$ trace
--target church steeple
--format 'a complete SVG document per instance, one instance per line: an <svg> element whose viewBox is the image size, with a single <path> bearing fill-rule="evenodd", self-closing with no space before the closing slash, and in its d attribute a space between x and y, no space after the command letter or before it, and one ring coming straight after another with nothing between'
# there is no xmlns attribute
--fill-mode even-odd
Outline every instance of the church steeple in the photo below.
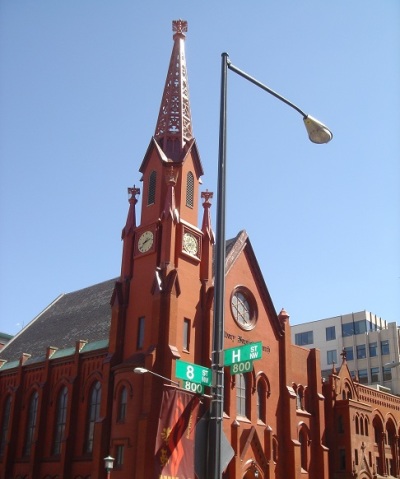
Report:
<svg viewBox="0 0 400 479"><path fill-rule="evenodd" d="M189 141L193 139L192 130L192 124L189 97L188 79L187 74L185 52L185 32L187 32L187 22L183 20L177 20L172 23L174 33L173 37L174 43L162 99L157 123L154 136L162 150L169 160L176 161L182 161L186 150L185 146Z"/></svg>

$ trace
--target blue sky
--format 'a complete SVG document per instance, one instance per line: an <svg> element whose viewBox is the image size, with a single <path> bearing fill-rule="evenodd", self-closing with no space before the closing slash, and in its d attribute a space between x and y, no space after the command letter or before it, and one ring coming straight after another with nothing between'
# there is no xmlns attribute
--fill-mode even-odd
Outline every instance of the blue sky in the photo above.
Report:
<svg viewBox="0 0 400 479"><path fill-rule="evenodd" d="M172 20L182 18L189 22L186 46L193 128L204 168L203 188L216 192L221 52L227 51L234 64L274 89L329 126L335 137L329 145L314 145L308 141L301 117L288 107L231 72L229 76L227 236L231 237L246 228L277 311L285 306L294 324L366 309L389 321L400 321L400 164L400 3L396 0L311 1L159 1L134 2L130 0L2 0L0 7L0 331L15 334L58 296L120 275L121 234L128 208L127 186L140 185L138 170L155 127L172 46Z"/></svg>

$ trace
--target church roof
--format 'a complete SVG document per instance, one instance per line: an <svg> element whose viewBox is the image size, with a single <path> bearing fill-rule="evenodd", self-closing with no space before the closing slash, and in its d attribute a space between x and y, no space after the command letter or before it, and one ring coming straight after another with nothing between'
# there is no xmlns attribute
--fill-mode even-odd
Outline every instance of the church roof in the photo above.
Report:
<svg viewBox="0 0 400 479"><path fill-rule="evenodd" d="M0 359L11 361L18 361L24 353L31 356L28 362L34 362L42 360L46 357L46 351L49 346L63 350L74 348L77 341L83 340L89 343L85 348L92 349L91 343L107 340L103 345L107 347L111 317L111 310L110 301L116 279L112 279L77 291L61 295L56 299L41 313L35 318L6 345L0 352ZM59 355L61 351L55 354Z"/></svg>
<svg viewBox="0 0 400 479"><path fill-rule="evenodd" d="M42 361L46 358L46 353L49 346L59 350L50 357L55 358L73 354L78 341L87 341L88 343L80 352L84 352L108 346L108 342L111 319L111 308L110 301L117 278L115 278L77 291L61 295L57 298L22 330L8 342L0 352L0 360L8 361L0 367L0 371L18 366L18 362L24 353L31 356L24 364L34 363ZM236 237L226 241L226 252L227 270L246 244L250 245L246 231L240 231ZM259 280L263 281L261 271Z"/></svg>

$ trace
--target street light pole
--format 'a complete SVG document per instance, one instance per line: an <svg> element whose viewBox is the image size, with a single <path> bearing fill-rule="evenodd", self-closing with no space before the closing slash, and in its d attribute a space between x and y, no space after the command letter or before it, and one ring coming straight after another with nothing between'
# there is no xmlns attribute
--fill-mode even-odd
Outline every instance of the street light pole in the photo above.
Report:
<svg viewBox="0 0 400 479"><path fill-rule="evenodd" d="M225 236L226 212L226 150L227 128L227 78L229 69L271 94L301 114L311 141L318 144L327 143L332 139L333 135L326 126L309 115L305 114L301 109L285 98L232 64L227 53L222 53L221 73L219 143L218 166L217 203L216 238L215 251L214 309L211 366L213 378L212 383L212 398L211 402L208 444L208 479L220 479L222 475L221 452L224 393L224 380L223 357L224 334L225 264L226 253Z"/></svg>
<svg viewBox="0 0 400 479"><path fill-rule="evenodd" d="M210 422L209 426L208 459L209 471L207 476L211 479L217 479L221 477L221 450L224 392L223 348L224 330L225 267L226 247L225 243L226 185L226 126L227 104L227 86L228 54L222 53L221 76L220 116L219 135L218 177L217 192L217 212L215 258L214 303L213 336L211 366L212 372L211 405Z"/></svg>

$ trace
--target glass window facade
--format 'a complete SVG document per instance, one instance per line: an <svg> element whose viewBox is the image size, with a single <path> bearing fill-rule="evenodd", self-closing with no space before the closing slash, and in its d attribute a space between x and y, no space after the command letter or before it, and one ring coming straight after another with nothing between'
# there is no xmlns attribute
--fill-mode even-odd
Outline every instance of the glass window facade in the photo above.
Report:
<svg viewBox="0 0 400 479"><path fill-rule="evenodd" d="M383 370L383 381L390 381L392 378L392 369L389 367L385 367L384 365Z"/></svg>
<svg viewBox="0 0 400 479"><path fill-rule="evenodd" d="M342 324L342 336L349 336L362 334L366 333L370 331L374 331L378 330L377 325L369 321L364 319L365 320L353 321L349 323Z"/></svg>
<svg viewBox="0 0 400 479"><path fill-rule="evenodd" d="M337 351L335 350L331 350L327 351L327 360L328 364L338 363L337 362Z"/></svg>
<svg viewBox="0 0 400 479"><path fill-rule="evenodd" d="M326 341L335 340L336 338L336 333L335 326L331 326L326 328Z"/></svg>
<svg viewBox="0 0 400 479"><path fill-rule="evenodd" d="M357 359L362 359L366 358L366 345L364 344L360 345L358 345L356 346L357 354Z"/></svg>
<svg viewBox="0 0 400 479"><path fill-rule="evenodd" d="M360 369L358 372L358 378L360 383L363 384L367 384L368 382L368 373L367 369Z"/></svg>
<svg viewBox="0 0 400 479"><path fill-rule="evenodd" d="M343 348L346 355L346 360L349 361L354 360L354 351L352 346L351 346Z"/></svg>
<svg viewBox="0 0 400 479"><path fill-rule="evenodd" d="M378 383L379 381L379 367L375 367L371 368L371 383Z"/></svg>
<svg viewBox="0 0 400 479"><path fill-rule="evenodd" d="M304 345L308 345L313 343L313 331L308 331L304 332L295 334L295 344L300 346Z"/></svg>
<svg viewBox="0 0 400 479"><path fill-rule="evenodd" d="M381 354L384 355L389 355L390 353L389 340L383 340L385 341L381 341Z"/></svg>
<svg viewBox="0 0 400 479"><path fill-rule="evenodd" d="M377 342L371 342L369 345L369 356L372 357L376 357L378 353L377 352Z"/></svg>

